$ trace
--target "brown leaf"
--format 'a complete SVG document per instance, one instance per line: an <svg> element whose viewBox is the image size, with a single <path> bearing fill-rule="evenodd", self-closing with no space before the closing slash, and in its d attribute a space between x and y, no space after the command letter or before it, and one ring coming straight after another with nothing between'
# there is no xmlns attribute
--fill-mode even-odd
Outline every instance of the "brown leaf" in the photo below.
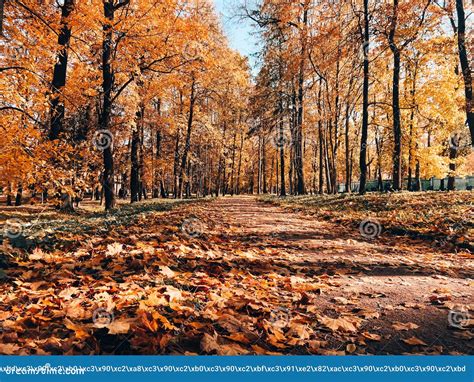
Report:
<svg viewBox="0 0 474 382"><path fill-rule="evenodd" d="M346 350L348 353L352 353L356 351L357 348L356 345L351 343L346 346Z"/></svg>
<svg viewBox="0 0 474 382"><path fill-rule="evenodd" d="M160 266L160 272L166 276L170 278L175 277L176 273L173 271L167 266Z"/></svg>
<svg viewBox="0 0 474 382"><path fill-rule="evenodd" d="M74 320L84 320L88 319L92 317L92 311L84 308L82 305L82 301L80 299L76 299L65 305L64 310L66 316Z"/></svg>
<svg viewBox="0 0 474 382"><path fill-rule="evenodd" d="M355 324L355 322L344 317L340 317L336 319L333 319L329 317L324 316L320 316L318 319L321 324L327 327L333 331L337 331L356 332L357 330L357 320Z"/></svg>
<svg viewBox="0 0 474 382"><path fill-rule="evenodd" d="M124 320L113 320L107 327L109 334L113 335L120 334L125 334L129 332L130 328L130 323Z"/></svg>
<svg viewBox="0 0 474 382"><path fill-rule="evenodd" d="M398 331L413 330L419 328L419 327L417 324L409 322L405 323L399 322L394 322L392 325L393 328Z"/></svg>
<svg viewBox="0 0 474 382"><path fill-rule="evenodd" d="M166 291L163 293L167 296L168 296L170 301L178 300L182 300L183 299L182 292L178 289L170 285L167 285L166 287Z"/></svg>
<svg viewBox="0 0 474 382"><path fill-rule="evenodd" d="M423 346L427 346L427 344L423 341L419 339L416 337L411 337L407 339L403 339L403 343L404 342L409 345L415 346L419 345Z"/></svg>
<svg viewBox="0 0 474 382"><path fill-rule="evenodd" d="M116 242L112 244L110 244L107 246L107 250L105 254L107 256L115 256L119 255L122 251L123 249L123 245L120 243Z"/></svg>
<svg viewBox="0 0 474 382"><path fill-rule="evenodd" d="M381 340L381 336L377 334L374 333L364 332L363 331L362 336L365 338L369 340L375 341L379 341Z"/></svg>
<svg viewBox="0 0 474 382"><path fill-rule="evenodd" d="M66 317L64 320L65 327L75 332L75 337L81 340L89 337L90 335L86 328L86 327L74 323Z"/></svg>
<svg viewBox="0 0 474 382"><path fill-rule="evenodd" d="M9 355L19 354L20 346L15 344L9 343L4 344L0 343L0 354Z"/></svg>
<svg viewBox="0 0 474 382"><path fill-rule="evenodd" d="M211 336L210 334L206 333L204 333L203 337L202 337L200 345L202 350L207 353L212 353L216 351L220 346L217 342L217 333L215 333Z"/></svg>

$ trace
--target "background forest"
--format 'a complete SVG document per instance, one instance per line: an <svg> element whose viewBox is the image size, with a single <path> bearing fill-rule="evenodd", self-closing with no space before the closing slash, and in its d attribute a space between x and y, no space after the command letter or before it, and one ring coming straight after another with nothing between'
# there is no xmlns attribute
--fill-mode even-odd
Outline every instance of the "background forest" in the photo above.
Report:
<svg viewBox="0 0 474 382"><path fill-rule="evenodd" d="M368 180L376 181L379 190L395 189L422 190L421 179L450 177L442 188L455 189L455 176L472 175L474 168L472 152L473 121L472 80L472 11L470 3L462 0L364 1L291 1L233 2L235 18L250 18L260 39L259 66L251 71L247 59L229 47L211 2L203 0L79 1L2 0L1 4L0 113L1 130L0 185L7 204L21 204L23 196L38 202L50 199L65 209L73 209L73 201L88 197L104 200L106 210L114 207L116 197L137 201L143 198L196 196L271 192L280 194L333 193L350 190L365 193Z"/></svg>

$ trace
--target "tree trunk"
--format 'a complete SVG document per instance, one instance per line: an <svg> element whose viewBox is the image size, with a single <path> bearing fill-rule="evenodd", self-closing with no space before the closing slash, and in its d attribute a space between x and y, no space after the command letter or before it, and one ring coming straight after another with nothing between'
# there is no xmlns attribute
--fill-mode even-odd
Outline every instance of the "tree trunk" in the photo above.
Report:
<svg viewBox="0 0 474 382"><path fill-rule="evenodd" d="M412 168L414 156L415 156L414 149L415 133L414 120L415 114L416 92L417 70L417 64L416 62L413 71L413 79L412 88L410 92L412 101L411 108L410 116L409 139L409 144L408 175L408 190L411 191L414 189L412 182L413 172Z"/></svg>
<svg viewBox="0 0 474 382"><path fill-rule="evenodd" d="M402 151L401 137L402 139L401 125L400 102L400 62L401 60L400 51L395 42L395 35L397 27L398 17L398 6L399 2L398 0L394 0L393 7L393 11L389 39L390 48L393 54L394 61L393 72L392 95L393 125L394 146L393 151L393 190L401 190L402 186L401 149Z"/></svg>
<svg viewBox="0 0 474 382"><path fill-rule="evenodd" d="M364 71L363 92L363 113L361 135L360 160L359 158L360 166L359 194L363 195L366 193L367 171L367 142L368 136L369 114L368 108L369 106L369 52L370 45L369 24L369 15L368 4L369 0L364 0L364 43L363 41L364 58L363 73Z"/></svg>
<svg viewBox="0 0 474 382"><path fill-rule="evenodd" d="M115 10L113 1L104 1L104 15L107 21L103 26L103 31L104 35L103 40L102 69L102 73L103 81L102 86L103 92L102 109L99 120L99 125L102 133L111 136L110 129L110 124L112 104L112 90L114 83L114 76L111 62L112 56L113 32L112 28ZM115 207L114 180L114 162L113 158L112 145L107 145L103 150L104 173L103 176L103 188L105 200L105 209L108 211Z"/></svg>
<svg viewBox="0 0 474 382"><path fill-rule="evenodd" d="M0 36L3 36L3 28L4 10L4 4L5 0L0 0Z"/></svg>
<svg viewBox="0 0 474 382"><path fill-rule="evenodd" d="M63 124L65 108L61 93L66 83L69 44L71 36L71 28L67 20L74 8L74 0L65 0L61 8L61 27L58 39L58 44L60 48L57 54L55 66L54 67L53 78L51 86L50 125L49 140L57 140L63 129Z"/></svg>
<svg viewBox="0 0 474 382"><path fill-rule="evenodd" d="M21 206L22 202L22 197L23 189L22 184L19 184L17 188L17 192L15 200L15 206Z"/></svg>
<svg viewBox="0 0 474 382"><path fill-rule="evenodd" d="M350 106L348 102L346 106L345 121L345 172L346 170L345 179L346 177L345 186L345 192L350 194L351 190L351 174L350 151L349 132L350 122L350 118L349 114L350 110Z"/></svg>
<svg viewBox="0 0 474 382"><path fill-rule="evenodd" d="M180 158L179 147L180 135L181 133L179 125L177 128L175 142L174 164L174 197L177 198L179 197L179 169L180 168L179 159Z"/></svg>
<svg viewBox="0 0 474 382"><path fill-rule="evenodd" d="M303 126L304 104L304 72L306 59L307 45L307 32L308 16L309 0L305 0L303 7L303 29L301 33L301 48L300 63L298 79L298 107L295 134L294 148L296 181L295 193L299 195L305 194L304 174L303 165L303 134L302 130Z"/></svg>
<svg viewBox="0 0 474 382"><path fill-rule="evenodd" d="M393 102L392 106L393 112L393 132L394 138L393 161L393 186L394 190L401 190L402 186L402 178L401 157L402 145L401 140L402 136L401 127L400 101L399 96L400 68L400 52L395 47L394 54L393 85Z"/></svg>
<svg viewBox="0 0 474 382"><path fill-rule="evenodd" d="M257 194L259 195L261 194L262 184L262 142L261 136L259 133L258 138L258 160L257 179Z"/></svg>
<svg viewBox="0 0 474 382"><path fill-rule="evenodd" d="M456 165L456 161L458 153L458 150L460 138L458 134L455 134L450 140L449 157L450 161L449 166L448 185L447 187L448 191L454 191L455 189Z"/></svg>
<svg viewBox="0 0 474 382"><path fill-rule="evenodd" d="M137 127L134 127L132 132L131 149L131 155L130 153L131 163L130 186L131 200L130 198L131 203L138 202L139 200L140 186L139 163L138 153L139 139L139 132Z"/></svg>
<svg viewBox="0 0 474 382"><path fill-rule="evenodd" d="M231 177L231 185L230 187L231 191L231 195L233 196L235 192L235 170L236 150L236 138L237 134L235 131L233 136L232 153L232 158Z"/></svg>
<svg viewBox="0 0 474 382"><path fill-rule="evenodd" d="M12 186L10 182L8 184L7 194L6 203L7 206L12 206Z"/></svg>
<svg viewBox="0 0 474 382"><path fill-rule="evenodd" d="M239 161L237 174L236 189L236 194L239 195L240 193L240 182L241 176L242 158L243 152L244 136L242 132L241 135L241 141L239 151Z"/></svg>
<svg viewBox="0 0 474 382"><path fill-rule="evenodd" d="M458 41L459 57L464 81L465 89L466 107L467 123L470 131L472 147L474 145L474 110L473 87L473 82L471 69L466 46L466 26L465 22L466 18L464 8L463 0L456 0L456 5L458 24L457 33Z"/></svg>
<svg viewBox="0 0 474 382"><path fill-rule="evenodd" d="M144 150L144 120L145 106L142 104L140 105L138 123L139 139L138 144L139 142L139 153L138 157L139 171L139 200L143 199L147 199L146 187L144 183Z"/></svg>
<svg viewBox="0 0 474 382"><path fill-rule="evenodd" d="M421 191L422 187L421 188L420 170L420 162L417 158L416 162L415 171L415 180L414 191Z"/></svg>
<svg viewBox="0 0 474 382"><path fill-rule="evenodd" d="M187 163L187 159L190 148L192 127L194 115L195 97L195 79L193 78L191 86L190 102L188 119L186 137L185 144L181 161L181 165L179 171L179 182L178 193L180 199L183 194L183 186L185 171Z"/></svg>
<svg viewBox="0 0 474 382"><path fill-rule="evenodd" d="M158 163L161 158L161 143L162 139L161 132L158 130L156 133L156 139L155 144L156 144L155 148L156 148L155 158L156 162L155 166L156 166L154 175L155 181L153 188L153 197L157 199L160 195L162 198L165 193L162 175L159 169L158 168L159 163ZM159 181L159 188L156 183Z"/></svg>
<svg viewBox="0 0 474 382"><path fill-rule="evenodd" d="M325 171L326 187L327 193L330 194L333 192L331 182L330 168L329 151L327 139L327 134L324 134L323 139L324 137L324 146L323 144L324 151Z"/></svg>
<svg viewBox="0 0 474 382"><path fill-rule="evenodd" d="M318 122L319 145L319 183L318 188L319 194L323 194L324 192L324 173L323 168L324 164L323 151L323 137L322 126L322 122L320 119Z"/></svg>
<svg viewBox="0 0 474 382"><path fill-rule="evenodd" d="M266 139L264 135L262 137L262 190L264 194L268 194L267 183L267 167L266 146Z"/></svg>
<svg viewBox="0 0 474 382"><path fill-rule="evenodd" d="M279 120L279 132L280 136L279 139L280 145L279 149L280 159L280 190L279 197L286 197L286 192L285 169L285 152L284 143L285 139L284 132L284 122L281 117ZM279 114L281 115L283 112L283 102L282 97L280 94L279 103Z"/></svg>

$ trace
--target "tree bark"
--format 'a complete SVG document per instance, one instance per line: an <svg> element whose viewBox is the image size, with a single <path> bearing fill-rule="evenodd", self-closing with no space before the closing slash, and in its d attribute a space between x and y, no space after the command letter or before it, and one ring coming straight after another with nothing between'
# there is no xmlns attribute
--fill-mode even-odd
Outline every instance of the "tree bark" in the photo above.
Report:
<svg viewBox="0 0 474 382"><path fill-rule="evenodd" d="M236 138L237 134L235 131L233 135L232 153L232 157L231 176L231 183L230 187L231 191L231 195L233 196L235 192L235 170L236 150Z"/></svg>
<svg viewBox="0 0 474 382"><path fill-rule="evenodd" d="M401 53L395 41L395 37L398 20L398 0L394 0L393 5L393 10L390 30L389 35L389 45L392 52L394 61L393 72L392 95L393 127L394 144L393 153L393 169L392 173L394 190L401 190L402 186L401 151L402 147L401 138L401 125L400 102L400 71Z"/></svg>
<svg viewBox="0 0 474 382"><path fill-rule="evenodd" d="M268 194L267 175L267 166L266 145L266 139L265 135L262 135L262 190L264 194Z"/></svg>
<svg viewBox="0 0 474 382"><path fill-rule="evenodd" d="M319 149L319 183L318 188L319 194L323 194L324 192L324 159L323 154L324 156L323 138L322 123L320 119L318 122Z"/></svg>
<svg viewBox="0 0 474 382"><path fill-rule="evenodd" d="M466 37L466 24L465 22L466 18L464 8L463 0L456 0L456 6L458 22L457 34L458 40L459 57L464 81L465 89L467 123L470 131L472 147L474 145L474 111L473 88L473 82L469 59L467 54Z"/></svg>
<svg viewBox="0 0 474 382"><path fill-rule="evenodd" d="M12 206L12 185L9 181L8 186L7 192L6 205L8 206Z"/></svg>
<svg viewBox="0 0 474 382"><path fill-rule="evenodd" d="M345 115L345 172L346 170L345 179L346 179L345 184L345 192L350 194L351 190L351 173L350 150L349 133L350 119L350 106L348 101L346 106Z"/></svg>
<svg viewBox="0 0 474 382"><path fill-rule="evenodd" d="M449 168L448 183L447 187L448 191L454 191L455 189L456 165L456 161L458 154L458 150L459 146L460 138L458 134L455 134L454 136L450 138L449 159L450 159Z"/></svg>
<svg viewBox="0 0 474 382"><path fill-rule="evenodd" d="M400 100L399 96L400 68L400 52L395 47L394 54L393 85L393 102L392 106L393 112L393 130L394 138L393 161L393 186L394 190L401 190L402 186L402 179L401 156L402 145L401 140L402 136L401 127Z"/></svg>
<svg viewBox="0 0 474 382"><path fill-rule="evenodd" d="M412 88L410 92L412 104L411 105L410 119L409 136L409 148L408 171L408 190L411 191L414 189L412 182L413 174L413 170L412 166L413 162L413 159L415 155L414 150L415 131L414 122L415 113L416 93L416 86L417 76L418 64L419 63L415 62L413 70L412 84Z"/></svg>
<svg viewBox="0 0 474 382"><path fill-rule="evenodd" d="M364 0L364 39L363 43L364 57L364 61L363 70L364 74L363 89L363 113L361 135L360 157L359 161L360 167L359 194L363 195L366 193L367 171L367 143L368 135L369 113L368 109L369 105L369 51L370 46L369 15L368 4L369 0Z"/></svg>
<svg viewBox="0 0 474 382"><path fill-rule="evenodd" d="M421 191L422 189L421 185L420 172L420 162L417 158L416 162L415 171L415 180L414 191Z"/></svg>
<svg viewBox="0 0 474 382"><path fill-rule="evenodd" d="M61 92L66 84L68 57L68 52L71 35L71 28L67 20L74 8L74 0L65 0L63 5L61 7L61 29L58 38L58 44L60 48L57 54L56 61L54 68L53 77L51 86L50 111L50 123L49 140L57 140L63 129L63 125L65 110L64 103L62 99Z"/></svg>
<svg viewBox="0 0 474 382"><path fill-rule="evenodd" d="M279 98L278 112L279 116L279 139L280 145L279 149L280 159L280 188L279 197L286 197L286 192L285 169L285 149L284 144L285 140L284 131L284 122L281 116L283 113L283 102L282 95L280 95Z"/></svg>
<svg viewBox="0 0 474 382"><path fill-rule="evenodd" d="M21 183L20 183L17 188L17 191L15 201L15 206L21 206L22 202L22 198L23 188Z"/></svg>
<svg viewBox="0 0 474 382"><path fill-rule="evenodd" d="M114 76L111 62L112 58L113 32L113 25L115 9L113 1L104 1L104 14L106 21L103 26L103 35L102 72L102 87L103 91L102 102L102 109L99 118L99 126L103 134L110 135L110 124L112 104L112 90L114 83ZM107 211L115 208L114 177L114 162L113 158L112 145L107 145L103 150L103 161L104 165L103 184L103 188L105 200L105 208Z"/></svg>
<svg viewBox="0 0 474 382"><path fill-rule="evenodd" d="M0 36L3 36L3 28L4 10L4 4L5 0L0 0Z"/></svg>
<svg viewBox="0 0 474 382"><path fill-rule="evenodd" d="M140 185L139 162L138 154L139 138L139 133L137 125L132 131L131 150L130 159L131 157L131 168L130 181L131 203L137 202L139 201Z"/></svg>
<svg viewBox="0 0 474 382"><path fill-rule="evenodd" d="M237 175L236 188L236 194L239 195L240 193L240 184L241 174L242 160L243 150L244 140L244 136L242 132L241 134L241 139L239 151L239 159Z"/></svg>
<svg viewBox="0 0 474 382"><path fill-rule="evenodd" d="M301 32L301 48L300 63L298 79L298 105L294 145L295 164L296 186L295 188L296 194L301 195L305 194L304 174L303 163L303 134L302 130L303 126L304 104L304 74L307 49L307 32L308 16L309 0L305 0L303 7L303 28Z"/></svg>
<svg viewBox="0 0 474 382"><path fill-rule="evenodd" d="M196 85L195 80L193 77L191 87L190 102L188 119L186 137L185 144L181 161L181 165L179 171L179 185L178 190L179 198L181 198L183 194L183 190L184 174L186 167L187 163L187 159L190 148L192 127L194 115L194 108L196 99L195 94L195 87Z"/></svg>

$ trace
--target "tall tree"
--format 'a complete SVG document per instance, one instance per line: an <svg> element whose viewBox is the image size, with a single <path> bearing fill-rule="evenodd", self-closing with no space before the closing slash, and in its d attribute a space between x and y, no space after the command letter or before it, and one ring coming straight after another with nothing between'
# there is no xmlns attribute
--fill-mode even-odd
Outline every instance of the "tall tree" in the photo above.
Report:
<svg viewBox="0 0 474 382"><path fill-rule="evenodd" d="M468 54L466 34L466 18L463 0L456 0L456 8L458 24L457 29L457 37L459 57L464 82L466 107L467 124L469 128L471 137L471 143L474 147L474 108L473 87L472 68L471 70Z"/></svg>
<svg viewBox="0 0 474 382"><path fill-rule="evenodd" d="M66 84L69 46L71 35L71 27L68 19L74 9L74 0L65 0L61 7L61 28L58 37L58 42L59 48L54 69L51 90L50 128L49 135L50 140L58 139L59 135L63 129L63 125L65 109L63 98L61 92Z"/></svg>
<svg viewBox="0 0 474 382"><path fill-rule="evenodd" d="M369 4L369 0L364 0L364 16L363 39L363 46L362 44L364 58L363 71L364 76L363 85L362 127L361 132L360 161L360 176L359 193L364 195L366 191L367 173L367 144L369 121L369 76L369 59L370 45Z"/></svg>

